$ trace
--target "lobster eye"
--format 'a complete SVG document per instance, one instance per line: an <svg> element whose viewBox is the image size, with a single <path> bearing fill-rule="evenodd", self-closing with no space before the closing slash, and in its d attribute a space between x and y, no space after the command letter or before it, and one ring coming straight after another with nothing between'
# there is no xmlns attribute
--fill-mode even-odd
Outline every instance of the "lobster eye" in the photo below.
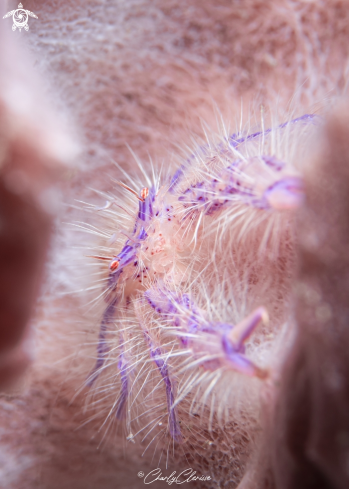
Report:
<svg viewBox="0 0 349 489"><path fill-rule="evenodd" d="M140 196L143 201L146 199L149 194L149 189L146 187L142 188L142 189L140 193Z"/></svg>
<svg viewBox="0 0 349 489"><path fill-rule="evenodd" d="M119 261L117 260L112 260L109 267L112 272L116 271L119 265Z"/></svg>

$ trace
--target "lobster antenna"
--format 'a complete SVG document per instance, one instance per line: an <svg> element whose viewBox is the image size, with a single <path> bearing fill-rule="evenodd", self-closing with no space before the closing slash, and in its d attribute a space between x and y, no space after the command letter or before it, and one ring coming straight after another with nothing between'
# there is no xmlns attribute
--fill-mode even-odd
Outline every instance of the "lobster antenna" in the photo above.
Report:
<svg viewBox="0 0 349 489"><path fill-rule="evenodd" d="M137 192L132 189L125 184L119 181L116 181L116 183L130 192L134 195L136 196L136 198L142 202L144 202L144 199L138 196Z"/></svg>

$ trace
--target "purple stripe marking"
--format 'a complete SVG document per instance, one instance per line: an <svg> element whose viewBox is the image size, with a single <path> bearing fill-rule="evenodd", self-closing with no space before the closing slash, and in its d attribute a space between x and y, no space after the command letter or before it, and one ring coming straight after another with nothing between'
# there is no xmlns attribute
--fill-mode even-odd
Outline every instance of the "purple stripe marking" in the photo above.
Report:
<svg viewBox="0 0 349 489"><path fill-rule="evenodd" d="M287 122L281 124L275 128L269 128L264 131L259 131L248 135L243 137L239 137L240 135L235 133L228 138L228 143L235 147L244 142L255 139L262 135L267 135L271 132L276 129L283 129L290 125L300 123L298 122L311 123L315 123L319 117L314 114L304 114L304 115ZM172 178L170 182L169 190L172 194L174 192L175 188L181 180L187 168L193 159L194 160L198 154L204 155L207 153L208 145L205 145L200 148L197 153L193 153L187 160L175 173ZM272 157L267 157L266 165L267 164L273 167L274 163ZM218 148L224 149L223 143L219 143ZM278 169L275 165L274 167L278 172Z"/></svg>
<svg viewBox="0 0 349 489"><path fill-rule="evenodd" d="M262 159L266 164L267 165L272 168L276 171L280 171L285 167L285 163L279 160L274 156L262 156Z"/></svg>
<svg viewBox="0 0 349 489"><path fill-rule="evenodd" d="M101 373L101 369L105 362L106 355L108 352L108 345L106 340L106 336L108 324L112 323L115 315L116 307L118 300L117 298L114 298L112 302L108 305L103 315L100 327L98 343L97 348L97 358L95 366L89 376L88 375L87 386L91 387L97 379Z"/></svg>
<svg viewBox="0 0 349 489"><path fill-rule="evenodd" d="M171 180L169 188L169 191L172 193L177 184L179 183L180 179L184 172L185 167L183 166L181 166L175 173Z"/></svg>
<svg viewBox="0 0 349 489"><path fill-rule="evenodd" d="M137 237L137 232L139 228L139 223L136 221L135 227L133 233L136 242L135 243L130 240L127 240L121 252L113 258L109 266L111 269L113 262L118 261L119 263L118 268L114 271L110 271L110 275L116 275L117 277L112 284L115 289L121 270L130 263L135 261L137 254L137 249L141 246L140 242L145 240L148 236L143 226L140 227L139 233ZM139 202L139 208L138 217L141 221L148 222L153 216L152 202L154 201L155 195L155 189L152 187L149 192L148 196L144 202Z"/></svg>
<svg viewBox="0 0 349 489"><path fill-rule="evenodd" d="M149 193L144 202L139 202L139 207L138 218L141 220L146 222L150 220L153 216L153 209L152 205L154 201L155 197L155 189L153 186L149 191Z"/></svg>
<svg viewBox="0 0 349 489"><path fill-rule="evenodd" d="M162 354L161 350L157 347L155 348L151 346L150 353L160 372L166 387L167 404L169 416L170 434L175 441L180 443L182 441L182 437L177 417L175 408L173 407L174 401L173 389L169 374L168 367L165 360L161 358Z"/></svg>
<svg viewBox="0 0 349 489"><path fill-rule="evenodd" d="M193 212L197 206L207 215L211 215L232 201L229 197L234 195L240 197L241 202L259 209L270 209L271 207L266 197L276 188L283 189L290 194L299 194L302 189L302 182L300 178L296 177L286 177L273 183L267 189L261 197L255 195L252 188L242 186L239 180L240 177L234 174L234 164L223 170L222 177L227 176L228 181L225 187L220 189L219 194L219 198L211 200L218 181L215 177L206 183L206 188L203 188L204 183L197 184L193 185L185 190L184 195L180 196L177 200L184 202L184 206L188 208L188 213L186 217L190 216L191 207ZM262 160L276 171L279 171L286 165L273 156L262 156Z"/></svg>
<svg viewBox="0 0 349 489"><path fill-rule="evenodd" d="M222 347L228 361L230 361L235 368L237 370L248 375L253 375L256 369L255 365L244 355L245 348L242 346L239 348L235 348L229 340L225 333L222 337Z"/></svg>
<svg viewBox="0 0 349 489"><path fill-rule="evenodd" d="M188 335L197 333L199 335L202 333L219 336L222 350L227 360L231 363L235 370L239 371L247 375L254 375L256 370L255 366L245 355L245 347L244 342L246 339L256 327L256 322L252 322L249 328L245 331L237 345L233 345L227 337L235 325L224 323L207 323L190 299L186 293L181 298L170 293L166 294L162 290L146 291L145 295L150 305L159 314L165 318L169 318L173 325L182 327L183 334L180 338L183 346L187 346L190 341L196 341ZM181 310L184 308L191 312L190 316L181 317ZM160 354L159 349L154 351L153 355ZM159 369L161 369L163 365L158 362L156 362ZM173 314L178 314L174 319ZM218 362L217 367L222 366Z"/></svg>
<svg viewBox="0 0 349 489"><path fill-rule="evenodd" d="M162 353L160 347L154 347L148 332L144 330L144 334L150 349L150 355L159 370L163 380L165 384L167 403L169 419L169 428L170 434L173 439L179 443L182 441L182 437L178 421L177 420L176 410L173 406L174 400L173 388L168 369L166 362L162 357Z"/></svg>
<svg viewBox="0 0 349 489"><path fill-rule="evenodd" d="M292 124L295 124L299 122L304 122L308 123L316 121L318 117L314 114L305 114L302 116L294 119L281 124L275 128L269 128L264 131L259 131L255 133L242 137L238 138L238 134L234 134L229 137L229 142L232 146L236 148L240 144L245 142L256 138L262 135L267 135L271 132L276 129L282 129Z"/></svg>
<svg viewBox="0 0 349 489"><path fill-rule="evenodd" d="M120 346L120 355L119 359L118 366L120 372L121 382L121 392L117 407L116 414L117 419L122 419L125 415L125 411L126 403L128 396L128 384L127 369L127 365L123 351L123 343Z"/></svg>
<svg viewBox="0 0 349 489"><path fill-rule="evenodd" d="M180 339L183 345L184 346L188 346L188 334L191 335L197 332L204 332L213 333L217 332L217 325L221 323L213 324L206 323L187 294L183 294L182 296L177 296L170 294L166 294L162 291L153 289L145 292L145 297L150 305L158 314L167 319L176 327L181 327L181 334ZM185 316L185 322L183 321L180 310L184 308L191 313L189 317ZM157 295L157 297L152 297L151 292Z"/></svg>

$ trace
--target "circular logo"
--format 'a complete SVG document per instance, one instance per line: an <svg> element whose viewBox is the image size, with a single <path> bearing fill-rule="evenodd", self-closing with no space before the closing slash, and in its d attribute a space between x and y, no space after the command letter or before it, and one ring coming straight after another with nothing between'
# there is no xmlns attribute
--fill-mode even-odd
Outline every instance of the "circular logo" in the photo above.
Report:
<svg viewBox="0 0 349 489"><path fill-rule="evenodd" d="M14 25L15 23L16 27L21 28L25 26L27 24L28 20L28 15L25 9L17 9L14 13L13 17Z"/></svg>
<svg viewBox="0 0 349 489"><path fill-rule="evenodd" d="M7 18L12 17L13 21L12 30L16 31L17 28L20 32L24 28L27 32L29 29L28 21L30 16L37 19L39 18L32 12L23 8L23 4L19 3L18 8L9 12L3 16L3 20Z"/></svg>

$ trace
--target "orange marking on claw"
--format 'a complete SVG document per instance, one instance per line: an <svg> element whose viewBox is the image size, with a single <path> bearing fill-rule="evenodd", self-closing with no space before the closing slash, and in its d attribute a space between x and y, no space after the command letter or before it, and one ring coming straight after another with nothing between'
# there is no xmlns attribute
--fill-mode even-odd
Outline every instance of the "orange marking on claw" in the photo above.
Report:
<svg viewBox="0 0 349 489"><path fill-rule="evenodd" d="M140 196L143 201L148 197L149 193L149 189L146 187L142 188L142 189L140 193Z"/></svg>
<svg viewBox="0 0 349 489"><path fill-rule="evenodd" d="M117 260L113 261L112 261L110 265L110 270L113 271L117 270L117 269L119 265L119 261Z"/></svg>

